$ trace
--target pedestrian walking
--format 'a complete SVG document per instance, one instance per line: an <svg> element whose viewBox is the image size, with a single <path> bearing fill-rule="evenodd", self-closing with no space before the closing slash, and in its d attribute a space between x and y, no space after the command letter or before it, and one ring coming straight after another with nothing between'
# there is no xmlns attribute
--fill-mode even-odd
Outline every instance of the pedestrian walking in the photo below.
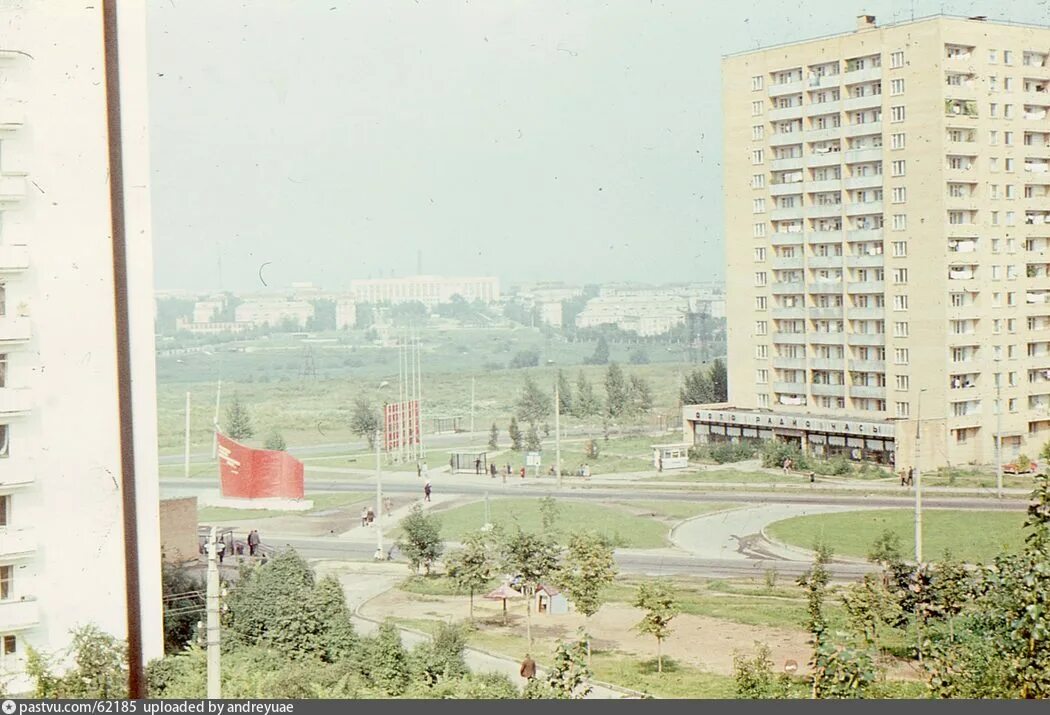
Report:
<svg viewBox="0 0 1050 715"><path fill-rule="evenodd" d="M361 514L361 526L363 527L368 524L368 510L367 506L362 507Z"/></svg>
<svg viewBox="0 0 1050 715"><path fill-rule="evenodd" d="M661 455L658 459L658 472L662 472L663 470L663 459Z"/></svg>
<svg viewBox="0 0 1050 715"><path fill-rule="evenodd" d="M383 499L383 514L389 515L393 510L393 501L388 497Z"/></svg>
<svg viewBox="0 0 1050 715"><path fill-rule="evenodd" d="M907 471L903 469L899 471L900 481L900 486L906 486L907 482Z"/></svg>
<svg viewBox="0 0 1050 715"><path fill-rule="evenodd" d="M220 564L223 562L224 557L226 549L226 545L224 541L221 540L216 543L216 551Z"/></svg>
<svg viewBox="0 0 1050 715"><path fill-rule="evenodd" d="M476 475L480 475L481 471L481 460L479 456L475 461L475 471Z"/></svg>
<svg viewBox="0 0 1050 715"><path fill-rule="evenodd" d="M521 664L519 672L521 677L531 681L536 678L536 664L528 652Z"/></svg>
<svg viewBox="0 0 1050 715"><path fill-rule="evenodd" d="M526 474L526 470L524 466L522 466L519 471L519 475L521 479L525 479Z"/></svg>
<svg viewBox="0 0 1050 715"><path fill-rule="evenodd" d="M913 483L914 477L914 467L909 467L908 472L908 486L912 486L914 482Z"/></svg>
<svg viewBox="0 0 1050 715"><path fill-rule="evenodd" d="M424 500L427 502L431 502L431 492L432 490L431 483L428 479L424 486Z"/></svg>
<svg viewBox="0 0 1050 715"><path fill-rule="evenodd" d="M249 555L254 557L258 548L260 542L260 538L257 530L252 530L249 534L247 540L249 551Z"/></svg>
<svg viewBox="0 0 1050 715"><path fill-rule="evenodd" d="M491 465L490 463L490 470L491 478L495 478L497 470L496 466L493 462Z"/></svg>
<svg viewBox="0 0 1050 715"><path fill-rule="evenodd" d="M507 475L510 475L512 473L512 469L510 463L506 464L506 471Z"/></svg>
<svg viewBox="0 0 1050 715"><path fill-rule="evenodd" d="M421 464L417 460L417 477L421 477L422 475L422 468ZM451 468L451 464L450 462L450 466Z"/></svg>
<svg viewBox="0 0 1050 715"><path fill-rule="evenodd" d="M375 512L372 506L367 506L367 522L370 526L374 522Z"/></svg>

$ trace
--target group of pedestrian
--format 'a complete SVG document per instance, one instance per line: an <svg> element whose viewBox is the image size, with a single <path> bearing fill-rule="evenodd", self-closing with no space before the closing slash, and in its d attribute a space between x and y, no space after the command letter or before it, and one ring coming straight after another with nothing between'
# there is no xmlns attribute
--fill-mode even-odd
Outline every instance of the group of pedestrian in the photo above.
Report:
<svg viewBox="0 0 1050 715"><path fill-rule="evenodd" d="M577 476L585 478L590 478L591 474L590 468L588 464L584 463L578 468L577 472Z"/></svg>
<svg viewBox="0 0 1050 715"><path fill-rule="evenodd" d="M914 479L914 467L910 467L907 469L899 472L901 486L912 486Z"/></svg>
<svg viewBox="0 0 1050 715"><path fill-rule="evenodd" d="M785 458L782 465L783 473L788 474L794 466L793 460L790 458Z"/></svg>
<svg viewBox="0 0 1050 715"><path fill-rule="evenodd" d="M243 555L246 543L249 555L253 557L261 554L261 539L258 530L253 529L248 534L245 542L236 542L231 533L216 541L216 555L220 563L224 563L224 557L228 554ZM202 539L199 548L200 553L206 555L208 546L207 539Z"/></svg>
<svg viewBox="0 0 1050 715"><path fill-rule="evenodd" d="M361 526L369 526L374 522L375 516L374 508L370 505L362 507L361 514Z"/></svg>

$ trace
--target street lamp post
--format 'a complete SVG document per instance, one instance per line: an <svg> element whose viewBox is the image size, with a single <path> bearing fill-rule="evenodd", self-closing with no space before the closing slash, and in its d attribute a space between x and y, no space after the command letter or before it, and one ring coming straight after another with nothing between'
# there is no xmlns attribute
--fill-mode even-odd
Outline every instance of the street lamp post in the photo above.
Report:
<svg viewBox="0 0 1050 715"><path fill-rule="evenodd" d="M996 434L995 438L996 444L996 474L997 498L1002 499L1003 495L1002 443L1001 428L1001 415L1002 411L1001 392L1001 373L996 373Z"/></svg>
<svg viewBox="0 0 1050 715"><path fill-rule="evenodd" d="M374 558L377 560L383 560L383 546L382 515L383 509L381 479L382 475L381 467L380 444L380 434L377 429L375 439L376 449L376 518L377 548Z"/></svg>
<svg viewBox="0 0 1050 715"><path fill-rule="evenodd" d="M926 390L920 388L918 395L915 441L915 557L917 565L922 563L922 520L921 463L921 405L922 395Z"/></svg>

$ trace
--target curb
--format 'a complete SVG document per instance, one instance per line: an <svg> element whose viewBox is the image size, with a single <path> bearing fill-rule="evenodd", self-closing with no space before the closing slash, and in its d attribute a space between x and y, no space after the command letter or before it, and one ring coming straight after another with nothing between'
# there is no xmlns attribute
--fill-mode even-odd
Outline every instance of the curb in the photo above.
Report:
<svg viewBox="0 0 1050 715"><path fill-rule="evenodd" d="M692 554L692 551L681 546L675 539L675 535L678 529L688 523L696 520L715 516L749 508L749 504L740 506L732 507L702 514L687 518L680 521L673 526L668 533L668 539L671 543L672 547L678 548Z"/></svg>
<svg viewBox="0 0 1050 715"><path fill-rule="evenodd" d="M798 556L795 560L812 563L816 557L816 552L787 544L772 537L768 533L765 526L759 532L761 537L771 545L781 550L790 555ZM838 563L854 565L871 565L869 561L852 557L833 557L830 563Z"/></svg>

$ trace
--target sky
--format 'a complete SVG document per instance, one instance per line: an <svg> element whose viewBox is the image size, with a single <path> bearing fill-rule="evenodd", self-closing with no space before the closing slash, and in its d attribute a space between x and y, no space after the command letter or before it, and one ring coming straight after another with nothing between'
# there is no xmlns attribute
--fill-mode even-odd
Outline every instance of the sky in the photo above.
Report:
<svg viewBox="0 0 1050 715"><path fill-rule="evenodd" d="M496 275L504 282L670 282L724 280L721 174L720 59L724 54L853 29L858 14L874 14L880 24L942 12L1027 22L1050 23L1047 1L818 0L802 2L686 0L370 0L150 0L148 19L155 279L157 289L244 291L304 282L341 290L354 278L414 275Z"/></svg>

